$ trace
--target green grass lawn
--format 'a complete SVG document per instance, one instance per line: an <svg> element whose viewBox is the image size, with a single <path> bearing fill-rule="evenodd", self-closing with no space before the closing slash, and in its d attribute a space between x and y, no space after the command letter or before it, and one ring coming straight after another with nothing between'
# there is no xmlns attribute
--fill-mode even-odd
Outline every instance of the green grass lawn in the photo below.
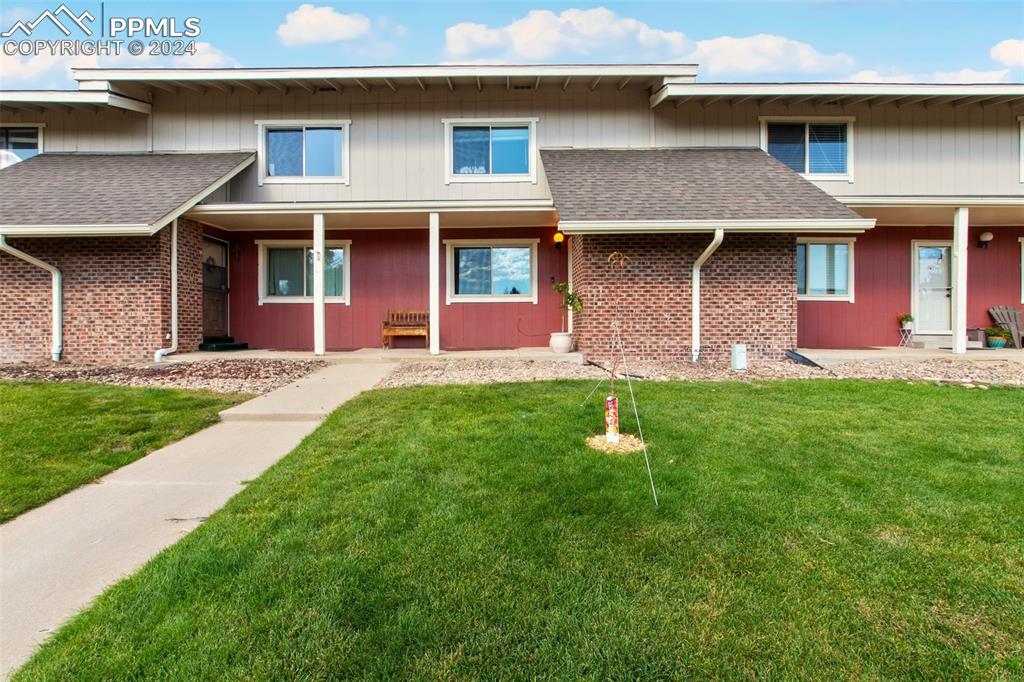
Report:
<svg viewBox="0 0 1024 682"><path fill-rule="evenodd" d="M219 411L239 402L243 397L192 391L135 388L79 383L0 382L0 521L4 521L137 459L150 452L215 422Z"/></svg>
<svg viewBox="0 0 1024 682"><path fill-rule="evenodd" d="M849 678L1004 678L1024 676L1024 390L975 390L919 384L811 381L755 384L643 384L637 389L663 508L653 511L641 455L606 455L586 449L583 438L601 429L600 401L578 407L592 385L575 382L374 391L340 408L319 430L193 533L107 593L49 640L17 679L103 679L546 678L752 677Z"/></svg>

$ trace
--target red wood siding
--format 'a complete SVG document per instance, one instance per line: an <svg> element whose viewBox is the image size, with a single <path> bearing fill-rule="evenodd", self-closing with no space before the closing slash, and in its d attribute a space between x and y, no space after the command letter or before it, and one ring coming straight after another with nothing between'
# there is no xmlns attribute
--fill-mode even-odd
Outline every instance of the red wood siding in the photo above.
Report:
<svg viewBox="0 0 1024 682"><path fill-rule="evenodd" d="M327 240L351 240L350 305L330 303L326 304L326 343L329 351L381 346L380 325L389 308L428 309L428 230L422 229L403 230L327 230ZM441 239L539 238L538 257L539 304L487 303L444 305L445 269L443 247L441 270L441 346L446 349L482 349L548 345L548 334L560 327L558 300L549 283L552 276L563 282L567 271L566 249L555 250L552 244L553 228L442 230ZM312 350L312 305L304 303L258 304L258 240L312 240L312 232L225 232L207 226L206 233L230 241L230 334L254 348ZM395 346L424 347L423 338L395 338Z"/></svg>
<svg viewBox="0 0 1024 682"><path fill-rule="evenodd" d="M952 240L952 227L879 227L857 236L855 248L855 303L804 301L798 302L798 343L803 348L851 348L895 345L900 341L896 315L911 311L912 240ZM1019 238L1024 236L1024 227L971 227L968 254L968 327L991 326L987 308L1000 304L1021 305L1021 255ZM977 236L986 231L994 232L995 238L987 250L976 247Z"/></svg>
<svg viewBox="0 0 1024 682"><path fill-rule="evenodd" d="M537 255L538 303L452 303L446 306L447 267L443 242L441 258L441 347L449 349L487 349L544 346L548 345L550 333L561 329L561 313L558 295L551 288L552 277L556 282L567 281L567 248L556 249L553 240L554 228L533 228L529 229L494 229L483 231L464 230L442 230L442 243L444 239L511 238L539 239Z"/></svg>

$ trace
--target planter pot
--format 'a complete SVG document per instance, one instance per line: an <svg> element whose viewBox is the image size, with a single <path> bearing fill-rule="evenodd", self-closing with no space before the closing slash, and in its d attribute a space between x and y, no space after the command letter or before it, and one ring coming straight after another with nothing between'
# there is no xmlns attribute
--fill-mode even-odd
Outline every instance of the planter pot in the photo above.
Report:
<svg viewBox="0 0 1024 682"><path fill-rule="evenodd" d="M988 337L987 344L989 348L1005 348L1007 344L1007 339L999 337Z"/></svg>
<svg viewBox="0 0 1024 682"><path fill-rule="evenodd" d="M559 332L550 334L550 341L549 346L552 351L556 353L569 353L572 349L573 342L571 333L563 332Z"/></svg>
<svg viewBox="0 0 1024 682"><path fill-rule="evenodd" d="M901 328L904 330L912 330L913 324L913 322L904 322L906 323L902 323Z"/></svg>

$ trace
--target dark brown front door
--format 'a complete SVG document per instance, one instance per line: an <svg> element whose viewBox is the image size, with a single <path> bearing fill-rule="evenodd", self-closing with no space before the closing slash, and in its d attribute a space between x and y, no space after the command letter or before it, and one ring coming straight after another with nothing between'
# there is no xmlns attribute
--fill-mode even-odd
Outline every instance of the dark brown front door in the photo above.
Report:
<svg viewBox="0 0 1024 682"><path fill-rule="evenodd" d="M203 337L228 337L228 288L227 245L223 242L204 238L203 243Z"/></svg>

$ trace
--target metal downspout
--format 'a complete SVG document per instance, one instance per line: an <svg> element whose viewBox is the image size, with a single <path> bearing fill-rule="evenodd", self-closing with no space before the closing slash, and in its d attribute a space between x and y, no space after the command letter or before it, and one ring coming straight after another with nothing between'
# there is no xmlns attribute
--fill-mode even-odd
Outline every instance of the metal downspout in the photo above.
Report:
<svg viewBox="0 0 1024 682"><path fill-rule="evenodd" d="M63 318L62 303L62 275L59 269L15 248L6 242L5 235L0 234L0 251L7 253L16 258L50 272L52 281L52 338L51 357L54 362L59 362L62 354Z"/></svg>
<svg viewBox="0 0 1024 682"><path fill-rule="evenodd" d="M714 236L711 242L693 264L691 282L692 304L692 321L691 350L692 362L698 362L701 344L700 333L700 277L701 267L720 246L724 237L724 229L719 228L714 231Z"/></svg>
<svg viewBox="0 0 1024 682"><path fill-rule="evenodd" d="M178 220L174 219L171 225L172 235L171 240L171 347L158 349L154 355L154 362L158 363L167 355L177 352L178 348Z"/></svg>

